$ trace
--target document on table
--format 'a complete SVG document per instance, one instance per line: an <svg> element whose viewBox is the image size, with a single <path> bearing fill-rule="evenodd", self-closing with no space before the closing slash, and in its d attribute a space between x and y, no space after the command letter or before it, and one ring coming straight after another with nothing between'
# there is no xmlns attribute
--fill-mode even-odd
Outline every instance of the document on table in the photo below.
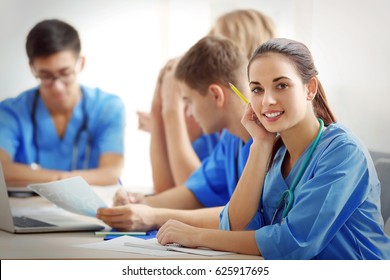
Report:
<svg viewBox="0 0 390 280"><path fill-rule="evenodd" d="M74 247L78 247L92 249L100 250L115 251L125 252L139 254L149 255L162 257L177 256L183 253L177 252L164 250L160 250L150 249L145 247L143 248L139 246L135 247L125 246L124 243L131 242L133 237L127 236L122 236L114 239L92 243L78 245L74 245ZM140 241L145 241L142 239L137 239Z"/></svg>
<svg viewBox="0 0 390 280"><path fill-rule="evenodd" d="M80 247L92 249L109 250L127 252L150 255L157 256L172 256L185 253L189 254L193 254L207 256L218 256L230 254L234 254L236 253L221 251L217 251L204 248L188 248L175 245L168 245L166 246L159 244L156 238L146 240L134 237L128 236L123 236L111 240L95 243L76 245L76 247Z"/></svg>
<svg viewBox="0 0 390 280"><path fill-rule="evenodd" d="M179 252L184 253L200 255L209 256L217 256L231 254L235 254L231 252L211 250L207 248L190 248L179 246L181 245L173 244L163 245L159 244L156 238L146 240L142 240L140 243L137 239L138 238L132 238L124 243L125 246L136 247L140 246L140 248L147 248L155 250L162 250Z"/></svg>
<svg viewBox="0 0 390 280"><path fill-rule="evenodd" d="M47 183L30 184L27 187L58 206L71 212L87 216L95 217L97 209L103 207L107 207L104 201L97 195L83 178L79 176L71 178Z"/></svg>

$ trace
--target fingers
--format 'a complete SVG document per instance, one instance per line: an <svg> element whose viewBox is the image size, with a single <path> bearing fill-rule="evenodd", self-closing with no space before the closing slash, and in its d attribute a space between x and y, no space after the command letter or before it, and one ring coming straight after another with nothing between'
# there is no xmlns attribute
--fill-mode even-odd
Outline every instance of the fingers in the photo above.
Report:
<svg viewBox="0 0 390 280"><path fill-rule="evenodd" d="M96 217L105 221L117 221L121 219L126 215L128 215L127 212L130 212L131 214L131 210L128 208L124 206L117 206L119 207L105 208L99 208L97 211Z"/></svg>
<svg viewBox="0 0 390 280"><path fill-rule="evenodd" d="M103 208L99 208L97 212L96 217L111 227L116 229L120 231L129 230L134 230L133 225L131 217L132 216L132 212L130 208L129 207L121 206L123 207Z"/></svg>
<svg viewBox="0 0 390 280"><path fill-rule="evenodd" d="M163 245L165 245L171 243L175 243L175 239L173 233L172 233L175 227L175 225L177 221L172 220L168 220L158 231L156 235L156 237L159 243Z"/></svg>
<svg viewBox="0 0 390 280"><path fill-rule="evenodd" d="M243 124L249 121L253 121L254 116L255 114L252 108L251 103L248 103L245 109L245 111L242 117L241 121Z"/></svg>
<svg viewBox="0 0 390 280"><path fill-rule="evenodd" d="M169 72L175 69L176 65L178 62L179 58L175 58L168 60L166 64L164 66L160 71L158 78L158 83L160 84L162 83L164 78L168 71Z"/></svg>
<svg viewBox="0 0 390 280"><path fill-rule="evenodd" d="M138 129L146 132L150 132L150 127L151 117L149 112L145 112L137 111L138 121Z"/></svg>
<svg viewBox="0 0 390 280"><path fill-rule="evenodd" d="M127 193L127 198L130 203L137 204L143 204L145 201L145 196L143 194L139 193Z"/></svg>
<svg viewBox="0 0 390 280"><path fill-rule="evenodd" d="M113 201L114 201L113 205L116 206L126 205L126 204L130 203L127 193L121 188L115 193L115 195Z"/></svg>
<svg viewBox="0 0 390 280"><path fill-rule="evenodd" d="M133 193L125 191L123 188L119 188L119 189L116 193L113 200L114 202L113 206L119 206L126 205L132 203L134 204L143 203L145 202L145 197L143 194L139 193Z"/></svg>

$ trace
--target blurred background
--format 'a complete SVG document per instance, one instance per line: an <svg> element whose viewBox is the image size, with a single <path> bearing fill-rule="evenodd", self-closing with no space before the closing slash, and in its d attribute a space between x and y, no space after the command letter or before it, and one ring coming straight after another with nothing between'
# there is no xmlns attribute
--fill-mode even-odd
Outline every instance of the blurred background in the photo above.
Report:
<svg viewBox="0 0 390 280"><path fill-rule="evenodd" d="M250 8L259 10L272 18L276 26L279 37L286 37L302 41L311 49L319 73L319 77L326 91L331 106L338 119L354 131L371 151L390 153L390 81L390 33L388 29L390 25L390 1L381 0L231 0L69 0L0 0L0 100L14 96L31 87L35 86L37 82L30 72L24 46L27 33L39 20L57 18L68 22L78 30L82 41L82 53L87 57L86 66L79 78L80 82L90 86L97 86L106 91L119 95L125 102L127 113L125 169L122 180L125 185L137 188L141 186L151 187L152 182L149 158L149 134L137 130L137 110L149 111L151 101L159 70L168 59L182 54L208 32L218 16L235 9Z"/></svg>

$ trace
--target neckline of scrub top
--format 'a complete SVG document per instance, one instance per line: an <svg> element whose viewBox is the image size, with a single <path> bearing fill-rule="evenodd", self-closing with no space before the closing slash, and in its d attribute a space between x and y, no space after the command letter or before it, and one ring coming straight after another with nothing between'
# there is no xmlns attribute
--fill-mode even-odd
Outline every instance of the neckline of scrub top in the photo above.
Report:
<svg viewBox="0 0 390 280"><path fill-rule="evenodd" d="M53 120L46 106L41 98L39 98L37 106L36 119L37 119L36 126L37 124L38 146L43 148L45 145L52 146L55 140L55 144L60 146L67 145L73 146L78 129L82 125L83 121L82 102L86 102L81 98L73 109L72 115L67 124L65 131L64 137L60 138L58 134Z"/></svg>
<svg viewBox="0 0 390 280"><path fill-rule="evenodd" d="M285 185L285 187L289 189L298 173L304 160L306 157L311 147L314 143L314 139L305 149L304 151L297 160L287 176L287 177L284 178L283 174L282 165L285 159L287 153L287 149L283 144L282 146L279 151L280 151L281 160L278 163L277 169L278 171L278 176L280 176L282 181ZM303 174L307 173L305 169ZM319 142L320 143L322 139L320 139ZM298 182L299 186L300 182Z"/></svg>

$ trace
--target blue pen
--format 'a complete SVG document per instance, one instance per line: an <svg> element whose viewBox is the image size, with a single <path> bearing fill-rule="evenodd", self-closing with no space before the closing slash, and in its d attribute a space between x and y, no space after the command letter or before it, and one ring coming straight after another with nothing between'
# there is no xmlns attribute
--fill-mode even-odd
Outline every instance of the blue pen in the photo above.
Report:
<svg viewBox="0 0 390 280"><path fill-rule="evenodd" d="M146 232L115 232L117 231L111 232L107 232L101 231L103 232L95 232L95 235L98 236L105 236L109 235L116 236L143 236L147 234Z"/></svg>
<svg viewBox="0 0 390 280"><path fill-rule="evenodd" d="M119 191L123 193L122 194L125 200L125 202L124 200L125 204L129 204L130 202L128 198L128 196L127 192L123 186L122 182L120 178L118 178L118 182L119 186L120 186Z"/></svg>

